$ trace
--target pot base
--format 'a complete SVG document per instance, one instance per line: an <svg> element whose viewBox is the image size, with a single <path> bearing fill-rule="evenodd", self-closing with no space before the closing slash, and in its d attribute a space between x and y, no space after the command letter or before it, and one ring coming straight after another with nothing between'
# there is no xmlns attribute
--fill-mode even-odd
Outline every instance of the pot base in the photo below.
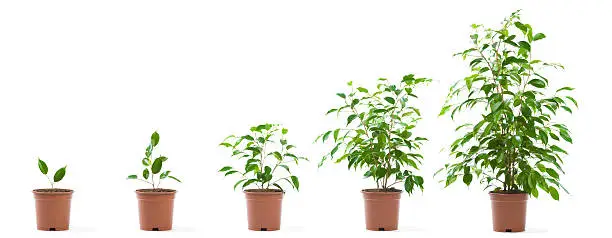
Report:
<svg viewBox="0 0 612 238"><path fill-rule="evenodd" d="M64 231L69 230L69 227L67 226L63 227L37 227L37 230L44 231Z"/></svg>

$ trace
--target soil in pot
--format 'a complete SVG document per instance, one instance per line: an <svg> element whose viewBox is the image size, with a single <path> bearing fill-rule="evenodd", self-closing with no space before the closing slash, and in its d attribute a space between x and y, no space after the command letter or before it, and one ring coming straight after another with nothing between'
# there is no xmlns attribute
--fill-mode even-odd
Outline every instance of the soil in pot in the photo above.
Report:
<svg viewBox="0 0 612 238"><path fill-rule="evenodd" d="M168 189L161 189L157 188L155 189L140 189L136 191L139 206L140 228L141 230L152 231L164 231L172 229L173 211L174 200L176 192L176 190Z"/></svg>
<svg viewBox="0 0 612 238"><path fill-rule="evenodd" d="M399 211L399 203L401 195L401 190L393 189L384 190L382 189L364 189L362 192L365 204L365 211L366 229L374 231L390 231L398 229Z"/></svg>
<svg viewBox="0 0 612 238"><path fill-rule="evenodd" d="M244 191L247 203L248 229L256 231L274 231L280 229L283 192L281 190L273 189L248 189Z"/></svg>
<svg viewBox="0 0 612 238"><path fill-rule="evenodd" d="M509 192L491 192L489 193L491 200L492 210L493 230L497 232L521 232L525 230L526 216L526 209L528 194L523 192L518 192L513 191Z"/></svg>
<svg viewBox="0 0 612 238"><path fill-rule="evenodd" d="M69 229L70 211L71 201L73 190L67 189L57 189L37 189L33 190L35 201L37 221L37 229L44 231L61 231Z"/></svg>

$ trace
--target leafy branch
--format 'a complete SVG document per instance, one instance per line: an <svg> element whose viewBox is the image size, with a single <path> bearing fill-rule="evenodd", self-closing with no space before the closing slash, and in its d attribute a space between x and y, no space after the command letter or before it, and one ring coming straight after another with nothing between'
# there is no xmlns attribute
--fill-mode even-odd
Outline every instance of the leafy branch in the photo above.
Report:
<svg viewBox="0 0 612 238"><path fill-rule="evenodd" d="M169 175L171 171L167 170L162 172L162 167L164 162L165 162L169 159L164 156L160 156L152 160L153 156L152 157L153 151L158 144L160 139L159 133L155 132L151 135L150 142L145 151L145 157L141 161L142 165L145 167L142 172L142 178L135 174L133 175L129 175L126 179L132 179L141 181L150 184L154 189L159 187L163 179L169 178L174 180L180 183L181 181L177 178L171 175ZM159 174L156 185L155 175Z"/></svg>
<svg viewBox="0 0 612 238"><path fill-rule="evenodd" d="M307 160L307 158L295 155L290 150L296 147L288 143L285 137L288 132L288 130L276 124L263 124L249 128L251 133L241 136L230 135L219 145L232 150L231 158L242 159L246 159L244 170L240 171L232 166L226 166L218 170L226 176L234 174L242 176L234 185L234 189L242 184L243 190L250 185L254 185L259 189L270 189L274 187L284 191L280 183L284 181L295 189L299 191L299 181L297 176L293 176L288 165L294 163L298 165L300 160ZM289 175L280 178L274 179L280 167ZM276 150L272 146L280 144Z"/></svg>
<svg viewBox="0 0 612 238"><path fill-rule="evenodd" d="M404 188L410 195L416 186L423 191L423 177L414 174L412 170L418 170L423 156L419 153L415 153L427 139L423 137L414 137L412 130L421 118L420 111L409 103L411 98L418 98L412 91L415 87L432 81L425 78L415 78L413 74L404 76L399 85L391 84L385 79L379 79L376 89L371 90L361 87L356 88L349 82L350 92L336 94L343 99L343 104L337 108L331 109L326 113L346 116L346 126L325 132L317 137L316 141L324 142L333 140L335 145L331 151L323 156L319 166L323 165L325 161L334 159L336 164L347 160L349 169L367 169L364 175L365 178L372 178L378 188L387 191L394 190L393 185L404 182Z"/></svg>

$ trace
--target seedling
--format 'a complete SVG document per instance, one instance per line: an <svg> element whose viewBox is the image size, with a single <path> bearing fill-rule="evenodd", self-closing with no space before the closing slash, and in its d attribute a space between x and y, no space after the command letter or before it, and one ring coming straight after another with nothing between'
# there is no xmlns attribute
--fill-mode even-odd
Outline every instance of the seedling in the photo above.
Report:
<svg viewBox="0 0 612 238"><path fill-rule="evenodd" d="M50 178L48 174L49 170L47 165L44 161L39 158L38 159L38 165L39 169L43 175L44 174L47 177L48 181L51 186L51 188L54 188L55 183L59 182L60 181L64 178L66 171L66 167L68 166L65 166L61 168L56 171L53 177L53 179Z"/></svg>
<svg viewBox="0 0 612 238"><path fill-rule="evenodd" d="M164 156L159 156L153 160L153 152L159 142L160 138L158 132L155 132L151 135L150 142L145 151L145 158L142 159L141 162L144 167L142 174L142 178L135 174L127 176L127 179L132 179L139 180L146 183L150 184L154 189L159 187L162 181L163 180L169 178L174 180L180 183L182 181L177 178L171 175L169 175L171 171L169 170L162 172L162 164L168 160L168 158ZM158 179L155 178L157 174Z"/></svg>

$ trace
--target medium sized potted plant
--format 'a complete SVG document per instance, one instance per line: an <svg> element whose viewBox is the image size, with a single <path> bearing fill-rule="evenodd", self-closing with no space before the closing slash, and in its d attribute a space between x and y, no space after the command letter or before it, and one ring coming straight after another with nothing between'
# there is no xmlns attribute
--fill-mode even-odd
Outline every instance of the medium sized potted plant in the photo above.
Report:
<svg viewBox="0 0 612 238"><path fill-rule="evenodd" d="M234 190L240 186L244 192L247 202L248 229L256 231L271 231L280 230L282 201L285 191L284 187L290 186L299 192L300 183L297 176L292 175L289 165L293 163L298 165L300 160L308 161L306 158L295 155L292 151L295 146L287 142L286 135L289 131L277 124L262 124L250 128L250 133L242 136L230 135L219 145L233 150L231 157L245 162L242 170L228 165L218 170L226 176L238 175L239 179L234 185Z"/></svg>
<svg viewBox="0 0 612 238"><path fill-rule="evenodd" d="M549 194L554 200L559 200L558 188L567 191L560 182L559 174L564 173L562 157L568 153L561 147L563 143L573 143L568 127L554 118L561 112L572 113L572 107L577 107L577 101L567 93L574 88L566 87L551 90L550 79L544 76L544 68L564 68L557 63L547 63L533 57L534 48L546 36L542 33L536 33L531 25L521 22L519 12L517 11L503 21L500 28L494 29L486 28L481 25L473 25L474 32L470 37L473 44L471 48L457 54L469 62L472 73L451 87L446 103L439 115L450 113L451 118L463 111L477 112L480 116L458 126L456 130L462 134L450 146L450 155L453 160L437 172L446 171L445 185L449 186L459 178L468 186L475 180L493 190L489 192L492 209L493 230L499 232L520 232L525 230L527 203L529 195L538 198L541 192Z"/></svg>
<svg viewBox="0 0 612 238"><path fill-rule="evenodd" d="M327 113L345 116L346 126L325 132L314 141L333 141L335 145L331 151L324 156L319 166L322 166L325 161L332 160L336 163L347 161L349 169L356 169L365 170L364 177L369 178L376 184L375 188L362 190L365 206L366 229L376 231L389 231L398 229L399 211L399 203L402 190L393 187L399 183L410 196L417 188L423 190L424 178L414 173L419 169L423 156L418 152L426 138L415 136L413 130L421 118L419 110L413 105L412 100L417 97L414 93L414 88L432 80L424 78L416 78L412 75L407 75L397 84L392 84L386 79L379 79L376 89L368 89L361 87L355 88L351 82L347 83L351 89L348 93L337 93L343 102L339 107L331 109Z"/></svg>
<svg viewBox="0 0 612 238"><path fill-rule="evenodd" d="M164 156L153 157L153 152L159 142L160 138L159 133L155 132L151 135L150 142L145 151L145 157L140 161L144 167L141 178L137 174L127 176L127 179L132 179L141 181L151 185L152 188L146 189L140 189L136 190L139 207L140 229L148 231L164 231L172 229L173 213L174 201L176 190L161 188L160 185L162 181L169 178L178 182L182 182L177 178L169 174L171 170L162 171L163 164L169 159Z"/></svg>
<svg viewBox="0 0 612 238"><path fill-rule="evenodd" d="M49 177L49 170L47 164L38 157L38 165L40 172L46 176L50 184L51 188L39 189L34 189L33 192L35 201L37 220L37 229L44 231L61 231L69 229L70 213L71 200L73 192L74 191L69 189L55 188L55 184L64 178L66 171L66 166L59 169L54 173L53 178Z"/></svg>

